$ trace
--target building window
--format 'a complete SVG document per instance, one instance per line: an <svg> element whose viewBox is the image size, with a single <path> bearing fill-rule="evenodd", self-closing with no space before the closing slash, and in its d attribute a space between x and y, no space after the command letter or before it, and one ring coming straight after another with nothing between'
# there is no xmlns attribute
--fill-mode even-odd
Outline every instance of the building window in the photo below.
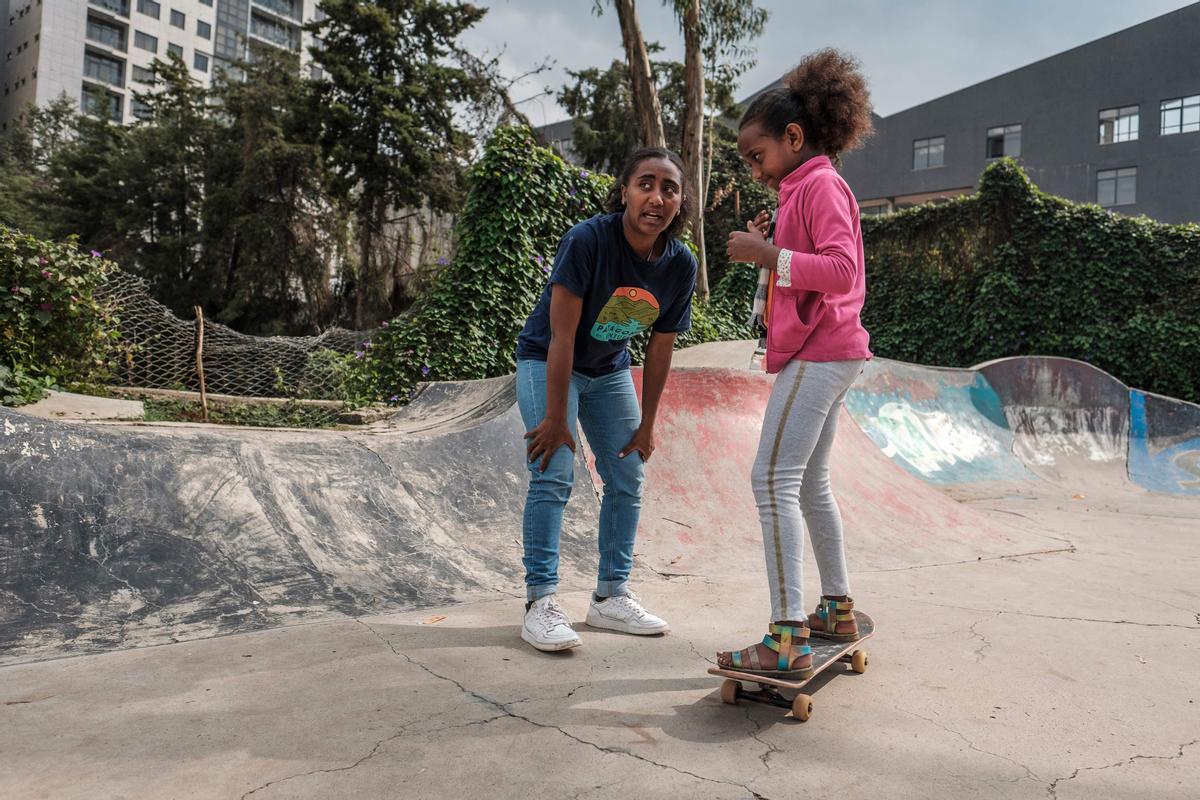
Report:
<svg viewBox="0 0 1200 800"><path fill-rule="evenodd" d="M169 54L177 57L182 60L184 55L184 50L182 46L174 43L169 43L167 49Z"/></svg>
<svg viewBox="0 0 1200 800"><path fill-rule="evenodd" d="M92 85L84 84L82 89L81 106L83 113L118 122L122 120L121 96Z"/></svg>
<svg viewBox="0 0 1200 800"><path fill-rule="evenodd" d="M281 15L294 19L299 20L300 16L297 12L296 6L293 0L255 0L256 4L271 10Z"/></svg>
<svg viewBox="0 0 1200 800"><path fill-rule="evenodd" d="M1097 173L1097 201L1101 207L1121 206L1136 203L1136 185L1137 171L1136 167L1131 167L1112 170L1102 170Z"/></svg>
<svg viewBox="0 0 1200 800"><path fill-rule="evenodd" d="M1004 157L1019 157L1021 153L1021 138L1022 128L1021 124L1015 124L990 128L987 132L987 158L992 159Z"/></svg>
<svg viewBox="0 0 1200 800"><path fill-rule="evenodd" d="M86 37L90 40L123 52L126 48L126 29L122 26L93 17L89 15L86 28Z"/></svg>
<svg viewBox="0 0 1200 800"><path fill-rule="evenodd" d="M146 120L152 117L153 113L149 105L145 102L135 97L131 101L130 111L133 116L139 120Z"/></svg>
<svg viewBox="0 0 1200 800"><path fill-rule="evenodd" d="M158 42L157 38L148 34L139 31L135 31L134 42L135 47L155 53L158 53Z"/></svg>
<svg viewBox="0 0 1200 800"><path fill-rule="evenodd" d="M129 0L90 0L91 4L117 15L127 17L129 16Z"/></svg>
<svg viewBox="0 0 1200 800"><path fill-rule="evenodd" d="M210 41L212 37L212 29L210 23L202 21L197 21L197 35L202 38Z"/></svg>
<svg viewBox="0 0 1200 800"><path fill-rule="evenodd" d="M155 74L152 69L136 65L132 66L132 81L139 82L145 84L153 84L155 80Z"/></svg>
<svg viewBox="0 0 1200 800"><path fill-rule="evenodd" d="M212 7L213 5L213 0L200 0L200 3L205 6Z"/></svg>
<svg viewBox="0 0 1200 800"><path fill-rule="evenodd" d="M1125 107L1105 109L1099 112L1099 144L1107 144L1138 140L1139 136L1139 107L1135 105Z"/></svg>
<svg viewBox="0 0 1200 800"><path fill-rule="evenodd" d="M123 87L125 83L124 78L124 72L125 62L121 60L88 49L85 53L84 73L87 77L117 87Z"/></svg>
<svg viewBox="0 0 1200 800"><path fill-rule="evenodd" d="M194 68L199 71L204 72L209 72L209 56L195 51L194 56Z"/></svg>
<svg viewBox="0 0 1200 800"><path fill-rule="evenodd" d="M180 29L186 29L186 19L185 14L176 10L171 10L170 15L170 23L171 25Z"/></svg>
<svg viewBox="0 0 1200 800"><path fill-rule="evenodd" d="M1200 95L1191 96L1161 101L1161 131L1162 135L1176 134L1200 131Z"/></svg>
<svg viewBox="0 0 1200 800"><path fill-rule="evenodd" d="M288 26L257 15L252 15L250 21L250 29L252 35L284 48L298 49L298 43L294 39L293 33Z"/></svg>
<svg viewBox="0 0 1200 800"><path fill-rule="evenodd" d="M921 170L944 166L944 136L939 136L923 139L915 140L913 144L913 170Z"/></svg>
<svg viewBox="0 0 1200 800"><path fill-rule="evenodd" d="M159 19L161 14L161 4L155 0L138 0L137 5L137 10L141 13L155 19Z"/></svg>

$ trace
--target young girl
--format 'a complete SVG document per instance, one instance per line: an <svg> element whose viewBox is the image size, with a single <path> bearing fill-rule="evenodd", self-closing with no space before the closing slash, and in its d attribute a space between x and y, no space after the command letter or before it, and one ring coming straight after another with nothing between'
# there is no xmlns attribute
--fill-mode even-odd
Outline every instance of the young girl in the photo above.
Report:
<svg viewBox="0 0 1200 800"><path fill-rule="evenodd" d="M732 261L755 263L772 269L764 320L767 328L766 371L778 374L767 407L752 478L762 528L772 608L771 624L762 643L718 655L719 666L800 680L813 674L810 635L851 642L858 636L846 570L840 514L829 484L829 460L843 397L871 355L860 315L865 297L864 258L856 199L833 165L839 154L858 145L871 130L870 97L855 60L832 49L809 55L784 78L784 85L757 96L739 122L738 148L758 181L780 193L772 243L763 238L763 215L729 237L727 251ZM803 531L807 524L824 592L815 612L805 616L802 595Z"/></svg>
<svg viewBox="0 0 1200 800"><path fill-rule="evenodd" d="M521 637L539 650L554 651L581 644L555 597L563 510L574 484L574 433L578 419L594 453L604 488L599 519L599 576L586 619L587 625L635 634L660 634L668 629L667 623L647 612L627 587L641 505L644 463L654 450L653 432L658 403L668 374L676 333L688 330L697 265L691 253L676 237L690 213L681 158L660 147L636 151L626 164L609 198L609 211L572 227L559 243L549 284L520 334L516 351L518 404L525 424L530 481L522 525L528 600ZM629 338L648 328L654 329L646 350L641 410L630 374Z"/></svg>

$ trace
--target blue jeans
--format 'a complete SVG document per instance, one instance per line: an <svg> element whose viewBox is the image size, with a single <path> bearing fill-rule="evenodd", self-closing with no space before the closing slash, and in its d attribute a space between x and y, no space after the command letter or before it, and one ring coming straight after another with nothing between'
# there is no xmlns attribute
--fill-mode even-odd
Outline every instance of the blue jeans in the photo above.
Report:
<svg viewBox="0 0 1200 800"><path fill-rule="evenodd" d="M596 594L603 597L626 594L642 500L645 467L639 451L620 459L617 454L629 443L641 421L641 412L629 369L594 378L573 372L569 383L566 425L578 442L577 421L583 428L604 486L599 519L599 567ZM524 566L528 600L532 601L556 591L558 581L559 547L564 509L574 485L574 454L564 445L554 453L544 473L539 470L541 458L527 465L531 476L523 517ZM546 362L520 359L517 365L517 402L527 431L541 423L546 413Z"/></svg>

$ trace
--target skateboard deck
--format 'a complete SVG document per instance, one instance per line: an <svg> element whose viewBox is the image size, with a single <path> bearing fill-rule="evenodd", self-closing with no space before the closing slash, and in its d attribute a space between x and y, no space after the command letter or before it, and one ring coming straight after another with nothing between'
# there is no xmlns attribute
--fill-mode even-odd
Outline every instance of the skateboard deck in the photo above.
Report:
<svg viewBox="0 0 1200 800"><path fill-rule="evenodd" d="M855 673L865 672L868 664L867 651L860 645L874 634L874 624L869 616L859 611L854 611L860 635L854 642L836 642L812 636L808 642L813 651L813 674L807 679L796 681L750 673L734 669L710 668L707 673L726 678L721 687L721 700L728 704L736 704L741 700L765 703L791 709L795 718L805 722L812 714L813 706L812 697L800 691L834 662L849 663ZM747 690L742 686L742 682L758 684L759 690ZM792 698L788 698L781 690L799 692Z"/></svg>

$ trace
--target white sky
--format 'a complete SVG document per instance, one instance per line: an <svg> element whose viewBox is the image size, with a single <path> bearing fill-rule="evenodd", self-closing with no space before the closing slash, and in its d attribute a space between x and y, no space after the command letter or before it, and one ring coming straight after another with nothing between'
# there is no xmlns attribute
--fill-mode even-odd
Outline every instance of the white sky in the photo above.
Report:
<svg viewBox="0 0 1200 800"><path fill-rule="evenodd" d="M1191 4L1177 0L844 0L759 0L759 6L772 12L766 33L756 42L759 64L742 77L739 99L776 79L808 52L830 45L859 56L870 81L876 112L885 116ZM510 77L527 72L548 56L555 62L552 70L518 84L511 93L518 102L538 94L548 85L556 92L569 80L565 70L605 66L623 55L617 19L607 0L602 17L592 15L593 0L474 0L490 9L486 17L462 38L475 53L494 55L503 50L502 65ZM640 0L637 5L645 39L664 45L663 56L682 60L682 39L678 26L663 0ZM565 119L566 115L550 95L520 105L535 125Z"/></svg>

